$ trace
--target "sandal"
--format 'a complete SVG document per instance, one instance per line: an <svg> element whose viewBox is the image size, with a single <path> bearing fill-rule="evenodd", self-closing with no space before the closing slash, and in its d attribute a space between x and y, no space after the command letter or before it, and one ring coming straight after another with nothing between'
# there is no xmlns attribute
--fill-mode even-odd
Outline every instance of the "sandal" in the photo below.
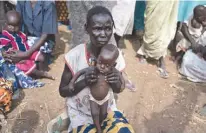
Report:
<svg viewBox="0 0 206 133"><path fill-rule="evenodd" d="M161 78L167 79L168 77L169 79L169 75L167 71L161 68L158 68L159 73Z"/></svg>

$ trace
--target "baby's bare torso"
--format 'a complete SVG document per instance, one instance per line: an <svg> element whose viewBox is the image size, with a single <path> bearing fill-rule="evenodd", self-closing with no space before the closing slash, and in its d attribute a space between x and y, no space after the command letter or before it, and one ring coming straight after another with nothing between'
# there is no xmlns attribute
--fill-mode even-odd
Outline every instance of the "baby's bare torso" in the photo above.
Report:
<svg viewBox="0 0 206 133"><path fill-rule="evenodd" d="M102 100L106 97L108 93L110 88L109 84L105 81L105 76L100 73L99 72L98 77L99 77L96 83L90 86L91 95L97 100Z"/></svg>

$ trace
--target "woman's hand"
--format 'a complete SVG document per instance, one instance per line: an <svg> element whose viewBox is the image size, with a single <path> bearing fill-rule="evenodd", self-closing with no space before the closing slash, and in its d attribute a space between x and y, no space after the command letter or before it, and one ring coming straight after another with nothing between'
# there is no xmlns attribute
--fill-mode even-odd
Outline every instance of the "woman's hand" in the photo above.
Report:
<svg viewBox="0 0 206 133"><path fill-rule="evenodd" d="M111 72L106 75L105 80L109 83L113 84L114 83L119 83L120 81L120 76L122 76L120 72L115 68L113 68Z"/></svg>
<svg viewBox="0 0 206 133"><path fill-rule="evenodd" d="M113 92L118 93L120 93L125 87L125 81L121 73L122 72L120 72L115 68L114 67L110 73L106 75L105 79L107 83L109 83L113 91Z"/></svg>
<svg viewBox="0 0 206 133"><path fill-rule="evenodd" d="M96 83L98 78L97 75L96 67L94 67L92 66L88 68L88 70L85 74L85 81L87 85L92 85L90 84Z"/></svg>
<svg viewBox="0 0 206 133"><path fill-rule="evenodd" d="M14 63L17 63L23 60L28 57L28 53L27 52L17 51L10 51L10 53L8 53L7 52L6 57Z"/></svg>

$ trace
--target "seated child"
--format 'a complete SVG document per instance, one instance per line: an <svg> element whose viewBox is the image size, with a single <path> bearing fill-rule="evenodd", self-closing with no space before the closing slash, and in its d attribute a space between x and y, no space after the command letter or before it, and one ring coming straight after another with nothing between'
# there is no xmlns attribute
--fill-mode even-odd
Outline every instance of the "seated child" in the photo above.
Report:
<svg viewBox="0 0 206 133"><path fill-rule="evenodd" d="M8 58L6 53L11 53L15 54L15 52L23 52L28 51L30 47L29 46L27 42L27 37L23 32L19 31L20 29L20 21L21 21L19 12L13 11L8 11L6 15L6 25L5 30L2 31L2 35L0 37L0 45L3 46L4 51L5 51L3 55L5 57L3 58ZM17 68L18 68L28 75L33 75L37 77L38 78L42 78L55 79L47 73L43 71L38 70L36 64L38 61L39 65L42 61L43 63L43 57L40 51L35 51L29 58L16 63Z"/></svg>
<svg viewBox="0 0 206 133"><path fill-rule="evenodd" d="M115 46L111 44L106 44L101 50L100 54L97 59L97 62L92 62L90 67L84 69L76 73L72 79L69 85L69 87L70 91L74 91L75 88L74 87L75 82L81 75L85 74L86 71L92 67L96 67L98 78L97 83L91 85L90 88L91 93L90 96L90 102L91 112L94 123L97 130L97 133L101 133L101 124L104 119L105 119L107 112L108 101L110 96L109 94L111 94L108 92L113 90L110 87L110 86L105 79L105 75L111 72L114 67L115 67L116 63L115 64L117 57L118 59L119 52L116 46ZM122 81L122 83L124 83L123 80L125 79L121 79Z"/></svg>
<svg viewBox="0 0 206 133"><path fill-rule="evenodd" d="M188 21L181 23L179 30L175 38L176 46L176 52L175 57L177 62L181 59L186 51L191 47L195 47L195 45L199 44L200 39L204 32L204 28L206 25L206 16L205 18L206 12L206 7L203 6L203 5L199 5L195 7L193 11L193 15L190 17Z"/></svg>

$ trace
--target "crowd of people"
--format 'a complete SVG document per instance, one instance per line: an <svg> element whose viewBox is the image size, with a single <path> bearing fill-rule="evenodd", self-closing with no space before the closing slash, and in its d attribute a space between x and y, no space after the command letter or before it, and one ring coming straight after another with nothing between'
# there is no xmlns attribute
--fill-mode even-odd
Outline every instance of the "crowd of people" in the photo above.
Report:
<svg viewBox="0 0 206 133"><path fill-rule="evenodd" d="M134 133L134 131L124 115L117 109L115 101L114 95L123 91L125 87L132 86L124 72L126 65L123 54L120 47L120 39L125 35L132 34L141 41L141 46L137 52L140 65L150 59L152 59L156 61L160 77L165 78L169 78L164 59L169 48L172 58L177 65L178 72L192 82L206 82L206 31L206 9L204 1L140 1L119 0L115 1L67 1L21 1L9 3L1 2L0 5L6 4L5 17L5 24L1 25L0 44L0 74L1 82L7 82L10 78L16 77L12 80L14 88L32 88L41 87L45 84L33 79L44 78L56 80L48 71L48 66L52 61L52 52L56 44L55 39L55 35L58 31L58 23L70 25L72 28L72 37L70 45L70 51L65 54L65 64L59 88L59 92L62 97L66 98L67 110L66 114L70 120L68 132L72 132L97 131L98 133L105 132L115 132ZM9 71L14 75L9 77L3 70ZM15 94L16 90L8 95Z"/></svg>

